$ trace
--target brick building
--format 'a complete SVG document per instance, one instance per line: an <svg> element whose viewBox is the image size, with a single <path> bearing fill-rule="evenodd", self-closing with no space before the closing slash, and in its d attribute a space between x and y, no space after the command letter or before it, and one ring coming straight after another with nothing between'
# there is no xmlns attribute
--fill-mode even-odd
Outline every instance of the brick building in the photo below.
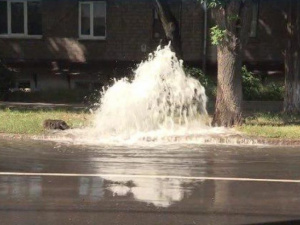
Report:
<svg viewBox="0 0 300 225"><path fill-rule="evenodd" d="M153 7L152 0L117 0L95 1L73 0L0 0L0 59L19 72L16 87L29 87L33 89L62 88L91 88L102 84L112 77L124 76L132 65L146 58L147 54L156 48L163 34L161 26ZM259 65L283 65L283 51L285 44L285 14L286 2L281 0L258 0L254 8L250 40L245 53L245 59L246 63L259 67ZM205 11L202 5L196 0L169 0L172 10L179 22L182 42L183 56L185 61L201 65L205 56L209 65L216 65L216 49L208 41L206 52L204 47ZM208 11L208 28L212 26L213 22Z"/></svg>

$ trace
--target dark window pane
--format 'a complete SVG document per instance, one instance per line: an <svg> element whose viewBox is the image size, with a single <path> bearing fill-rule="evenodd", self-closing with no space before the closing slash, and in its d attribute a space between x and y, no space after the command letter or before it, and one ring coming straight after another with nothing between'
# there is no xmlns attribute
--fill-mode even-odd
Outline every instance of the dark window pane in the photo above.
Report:
<svg viewBox="0 0 300 225"><path fill-rule="evenodd" d="M8 25L7 20L7 2L1 1L0 2L0 34L7 34L8 32L7 23Z"/></svg>
<svg viewBox="0 0 300 225"><path fill-rule="evenodd" d="M24 4L22 3L16 2L12 2L11 5L11 25L12 33L24 33Z"/></svg>
<svg viewBox="0 0 300 225"><path fill-rule="evenodd" d="M34 1L30 2L29 0L28 5L28 34L31 35L41 35L42 33L42 23L41 6L41 2L37 1Z"/></svg>
<svg viewBox="0 0 300 225"><path fill-rule="evenodd" d="M30 81L20 81L18 85L18 88L23 89L27 88L31 88L31 86Z"/></svg>
<svg viewBox="0 0 300 225"><path fill-rule="evenodd" d="M90 35L90 4L81 4L81 35Z"/></svg>
<svg viewBox="0 0 300 225"><path fill-rule="evenodd" d="M105 24L106 10L106 6L104 2L94 2L94 36L105 36Z"/></svg>

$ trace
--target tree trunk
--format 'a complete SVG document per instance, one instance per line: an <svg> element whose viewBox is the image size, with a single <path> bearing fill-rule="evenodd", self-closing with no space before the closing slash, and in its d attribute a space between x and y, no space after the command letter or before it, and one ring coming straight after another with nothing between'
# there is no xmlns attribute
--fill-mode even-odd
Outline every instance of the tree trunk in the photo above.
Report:
<svg viewBox="0 0 300 225"><path fill-rule="evenodd" d="M155 2L155 8L157 12L163 27L166 36L167 42L171 42L171 48L176 54L178 58L182 58L181 38L180 37L179 24L177 20L173 14L167 2L167 0L154 0Z"/></svg>
<svg viewBox="0 0 300 225"><path fill-rule="evenodd" d="M252 15L252 1L249 0L245 1L237 1L233 0L217 11L215 15L217 24L219 28L226 31L226 35L218 46L217 54L218 56L218 79L217 96L214 115L212 123L213 126L221 126L230 127L241 124L242 119L242 79L241 75L242 65L242 54L249 35ZM236 19L233 18L236 14Z"/></svg>
<svg viewBox="0 0 300 225"><path fill-rule="evenodd" d="M221 126L230 127L241 123L241 117L242 113L241 109L242 97L242 90L241 71L242 63L240 54L236 54L227 48L218 47L218 79L217 94L215 114L214 113L213 124L215 126Z"/></svg>
<svg viewBox="0 0 300 225"><path fill-rule="evenodd" d="M300 42L300 3L296 0L289 0L289 8L287 22L287 27L288 39L287 46L285 54L285 88L284 109L285 114L293 114L300 113Z"/></svg>

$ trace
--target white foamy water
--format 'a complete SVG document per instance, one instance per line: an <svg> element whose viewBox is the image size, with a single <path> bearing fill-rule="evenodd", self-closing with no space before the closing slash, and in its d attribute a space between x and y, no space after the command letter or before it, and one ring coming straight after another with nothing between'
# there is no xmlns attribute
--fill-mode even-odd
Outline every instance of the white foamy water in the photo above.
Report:
<svg viewBox="0 0 300 225"><path fill-rule="evenodd" d="M71 139L75 142L93 143L92 144L121 142L134 143L138 141L153 141L170 140L174 137L183 137L187 135L203 135L220 133L224 133L224 129L214 129L210 127L209 119L206 109L207 98L203 87L198 80L186 74L183 68L183 62L177 59L174 52L171 51L169 46L161 48L160 46L153 54L150 54L147 60L139 64L137 68L133 73L132 79L126 78L115 80L114 84L102 93L100 101L100 107L95 111L94 120L91 127L65 132L69 135L60 138Z"/></svg>
<svg viewBox="0 0 300 225"><path fill-rule="evenodd" d="M142 62L134 72L134 77L131 81L127 78L116 81L113 85L104 92L101 101L101 105L95 116L94 128L100 135L124 135L131 136L141 132L148 132L156 130L175 130L184 128L189 129L196 127L205 127L208 122L203 119L207 116L206 107L207 100L204 89L198 80L186 75L183 69L182 62L177 59L174 52L170 50L169 45L163 48L159 48L152 54L150 54L148 60Z"/></svg>

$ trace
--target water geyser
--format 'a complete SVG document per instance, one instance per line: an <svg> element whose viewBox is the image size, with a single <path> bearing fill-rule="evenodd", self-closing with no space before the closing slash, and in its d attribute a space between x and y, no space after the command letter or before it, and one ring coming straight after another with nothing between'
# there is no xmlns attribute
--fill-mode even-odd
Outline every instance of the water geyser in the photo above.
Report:
<svg viewBox="0 0 300 225"><path fill-rule="evenodd" d="M170 46L164 47L158 47L154 53L151 53L146 61L141 62L135 70L132 79L125 78L115 81L113 85L103 92L100 101L100 107L95 113L95 119L93 124L93 128L98 135L105 136L110 135L117 136L121 135L127 137L141 133L162 132L172 133L181 130L198 129L208 125L206 106L207 98L205 94L205 90L198 80L186 74L183 68L183 62L177 59L175 53L170 50Z"/></svg>
<svg viewBox="0 0 300 225"><path fill-rule="evenodd" d="M207 143L212 135L217 135L225 132L223 129L215 128L210 128L209 118L206 108L207 98L205 94L205 90L198 80L185 73L183 66L183 61L177 59L175 53L171 51L170 46L158 47L154 53L149 54L148 59L140 63L134 71L131 78L123 78L119 80L114 80L114 84L102 91L97 110L94 111L94 116L92 124L88 127L81 129L72 129L59 134L57 138L61 141L72 142L72 144L103 144L116 145L146 143L152 141L155 143L165 142L169 143L174 142L188 142Z"/></svg>

